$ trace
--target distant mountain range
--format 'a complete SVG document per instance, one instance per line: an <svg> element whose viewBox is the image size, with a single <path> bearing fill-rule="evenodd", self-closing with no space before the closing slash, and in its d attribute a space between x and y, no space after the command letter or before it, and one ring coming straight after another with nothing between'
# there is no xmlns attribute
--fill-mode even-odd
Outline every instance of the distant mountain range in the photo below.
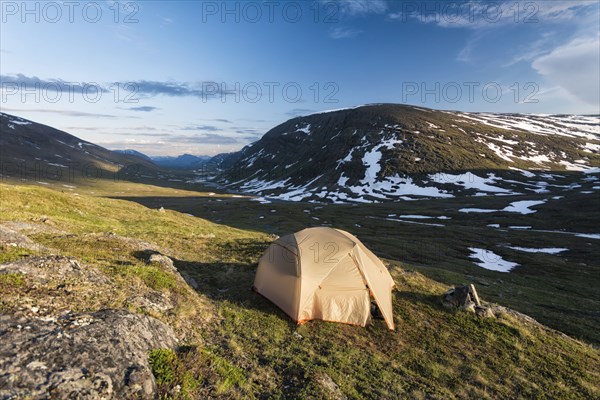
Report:
<svg viewBox="0 0 600 400"><path fill-rule="evenodd" d="M576 173L583 178L595 179L579 172L598 172L600 165L600 116L499 114L440 111L398 104L375 104L294 118L270 130L259 140L235 155L233 165L219 176L218 181L234 190L287 200L343 202L372 202L400 199L410 200L421 197L450 197L457 195L511 194L543 191L545 186L556 184L560 176Z"/></svg>
<svg viewBox="0 0 600 400"><path fill-rule="evenodd" d="M211 156L206 156L202 155L198 156L189 154L185 154L178 156L174 157L170 156L155 156L151 158L156 164L166 168L181 169L194 169L200 167L212 158Z"/></svg>
<svg viewBox="0 0 600 400"><path fill-rule="evenodd" d="M148 156L136 150L130 149L126 149L124 150L113 150L116 152L124 154L133 155L149 160L159 166L170 169L193 170L206 167L207 168L212 169L226 165L228 165L223 163L228 160L235 160L235 155L240 152L230 153L222 153L215 156L196 155L186 154L175 156Z"/></svg>

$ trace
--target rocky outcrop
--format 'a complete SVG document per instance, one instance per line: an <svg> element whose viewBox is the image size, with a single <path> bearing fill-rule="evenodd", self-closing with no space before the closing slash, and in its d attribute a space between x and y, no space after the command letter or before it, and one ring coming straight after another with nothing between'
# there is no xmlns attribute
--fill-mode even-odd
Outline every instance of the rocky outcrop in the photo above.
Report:
<svg viewBox="0 0 600 400"><path fill-rule="evenodd" d="M12 229L4 224L0 224L0 245L10 247L18 247L38 252L48 250L44 247L34 242L29 238L15 229Z"/></svg>
<svg viewBox="0 0 600 400"><path fill-rule="evenodd" d="M109 279L104 275L92 268L88 267L83 267L75 258L56 255L48 256L36 256L24 258L18 261L0 265L0 273L17 273L31 276L37 282L44 283L52 279L53 280L65 281L77 277L84 279L88 282L98 284L105 284L109 283Z"/></svg>
<svg viewBox="0 0 600 400"><path fill-rule="evenodd" d="M173 348L177 342L173 330L165 324L148 316L130 313L124 310L103 310L92 313L68 314L58 318L29 318L6 315L0 316L0 398L4 399L24 397L39 399L45 398L62 399L114 399L137 398L150 399L155 397L156 385L148 361L148 351L153 348Z"/></svg>
<svg viewBox="0 0 600 400"><path fill-rule="evenodd" d="M494 314L490 307L482 303L473 284L465 285L449 289L443 296L442 302L445 307L452 309L459 309L475 313L480 316L485 317L494 317Z"/></svg>

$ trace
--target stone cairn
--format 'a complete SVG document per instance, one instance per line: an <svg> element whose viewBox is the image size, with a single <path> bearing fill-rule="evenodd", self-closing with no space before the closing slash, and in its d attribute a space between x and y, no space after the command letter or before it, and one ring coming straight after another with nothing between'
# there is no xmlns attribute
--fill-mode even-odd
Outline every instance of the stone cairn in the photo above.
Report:
<svg viewBox="0 0 600 400"><path fill-rule="evenodd" d="M475 313L480 316L485 317L494 317L494 314L489 306L482 303L473 284L469 284L452 288L447 291L443 296L442 304L446 307L452 309L457 309Z"/></svg>

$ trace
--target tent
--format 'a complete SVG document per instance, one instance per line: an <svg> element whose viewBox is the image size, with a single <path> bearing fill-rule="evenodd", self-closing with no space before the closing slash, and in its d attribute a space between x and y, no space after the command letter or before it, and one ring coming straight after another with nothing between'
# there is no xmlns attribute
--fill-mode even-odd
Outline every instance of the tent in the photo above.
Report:
<svg viewBox="0 0 600 400"><path fill-rule="evenodd" d="M389 328L394 329L391 291L395 284L387 269L380 259L364 246L356 237L345 231L326 227L317 227L305 229L280 238L271 244L259 261L254 283L254 289L279 307L294 320L300 323L315 319L365 326L370 322L371 312L371 296L374 298Z"/></svg>

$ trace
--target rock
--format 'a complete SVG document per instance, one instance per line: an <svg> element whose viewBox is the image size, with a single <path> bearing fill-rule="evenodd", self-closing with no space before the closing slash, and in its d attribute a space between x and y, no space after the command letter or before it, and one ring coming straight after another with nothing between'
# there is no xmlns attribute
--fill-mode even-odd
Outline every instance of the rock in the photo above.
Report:
<svg viewBox="0 0 600 400"><path fill-rule="evenodd" d="M325 373L320 373L315 376L315 380L324 390L327 394L327 398L343 400L347 398L340 389L339 387L333 380L330 376Z"/></svg>
<svg viewBox="0 0 600 400"><path fill-rule="evenodd" d="M160 264L166 268L172 270L176 271L176 269L172 260L168 257L161 254L155 253L150 256L148 260L148 263L156 263Z"/></svg>
<svg viewBox="0 0 600 400"><path fill-rule="evenodd" d="M471 301L467 301L467 302L459 307L462 310L475 313L475 303Z"/></svg>
<svg viewBox="0 0 600 400"><path fill-rule="evenodd" d="M457 309L475 313L480 316L485 317L494 317L494 314L488 306L482 305L474 285L470 284L449 289L443 296L442 303L445 307L452 309Z"/></svg>
<svg viewBox="0 0 600 400"><path fill-rule="evenodd" d="M127 298L126 301L128 303L134 305L144 311L164 312L170 310L174 308L174 303L162 293L158 291L151 291L143 295L137 295Z"/></svg>
<svg viewBox="0 0 600 400"><path fill-rule="evenodd" d="M171 328L163 323L148 316L130 313L124 310L105 310L93 313L71 314L55 319L28 318L5 315L0 316L0 398L43 398L64 399L70 398L113 399L135 398L152 399L156 397L156 386L148 361L148 350L155 348L173 348L177 342L175 335ZM19 326L30 328L19 330Z"/></svg>
<svg viewBox="0 0 600 400"><path fill-rule="evenodd" d="M194 289L198 289L199 286L196 280L192 277L185 273L181 273L181 275L185 281L187 283Z"/></svg>
<svg viewBox="0 0 600 400"><path fill-rule="evenodd" d="M52 280L66 281L70 278L76 277L85 278L88 282L100 284L105 284L109 283L109 279L104 275L95 269L88 267L82 267L77 259L70 257L51 255L42 257L35 256L27 257L15 262L0 265L0 274L5 273L19 273L27 275L36 281L42 283Z"/></svg>
<svg viewBox="0 0 600 400"><path fill-rule="evenodd" d="M82 278L89 282L97 284L106 284L110 281L105 275L93 268L81 265L75 258L52 255L44 257L27 257L15 262L0 265L0 274L9 274L14 273L27 275L37 282L41 283L45 283L51 280L65 281L71 278L76 277Z"/></svg>
<svg viewBox="0 0 600 400"><path fill-rule="evenodd" d="M475 311L478 316L485 318L494 318L495 316L491 308L486 306L476 306L474 311Z"/></svg>
<svg viewBox="0 0 600 400"><path fill-rule="evenodd" d="M48 249L43 246L32 241L30 238L19 232L10 228L3 223L0 227L0 245L3 245L13 247L19 247L38 252L46 251Z"/></svg>
<svg viewBox="0 0 600 400"><path fill-rule="evenodd" d="M453 308L460 308L468 305L471 301L469 294L470 288L466 285L449 289L443 296L443 303L446 307Z"/></svg>
<svg viewBox="0 0 600 400"><path fill-rule="evenodd" d="M0 225L22 234L27 235L43 233L66 234L67 232L60 230L46 224L20 221L5 221Z"/></svg>

